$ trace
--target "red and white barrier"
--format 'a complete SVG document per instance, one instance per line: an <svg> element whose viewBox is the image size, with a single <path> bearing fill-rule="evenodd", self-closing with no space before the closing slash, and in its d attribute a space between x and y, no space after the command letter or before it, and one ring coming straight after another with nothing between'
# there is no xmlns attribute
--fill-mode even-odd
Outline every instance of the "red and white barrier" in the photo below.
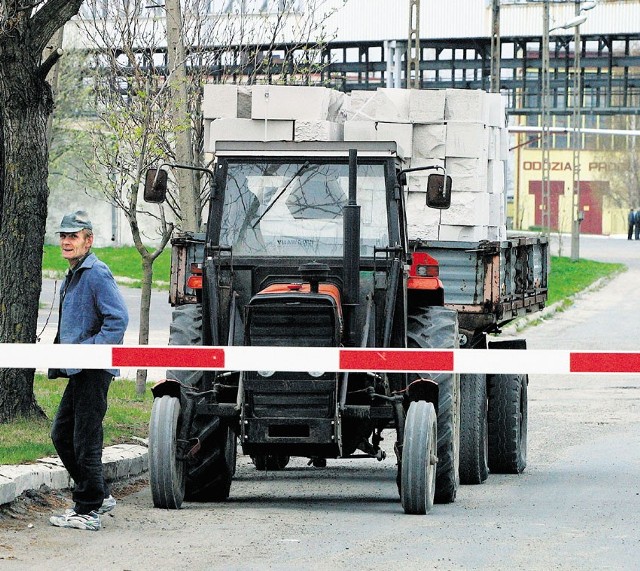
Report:
<svg viewBox="0 0 640 571"><path fill-rule="evenodd" d="M480 350L365 349L335 348L228 346L216 347L72 345L0 344L0 368L26 368L45 369L50 368L105 369L131 367L136 368L153 368L262 371L275 370L296 372L317 371L366 371L389 372L417 371L471 373L520 373L543 374L598 373L640 373L640 352L600 352L553 350L510 350L502 349Z"/></svg>

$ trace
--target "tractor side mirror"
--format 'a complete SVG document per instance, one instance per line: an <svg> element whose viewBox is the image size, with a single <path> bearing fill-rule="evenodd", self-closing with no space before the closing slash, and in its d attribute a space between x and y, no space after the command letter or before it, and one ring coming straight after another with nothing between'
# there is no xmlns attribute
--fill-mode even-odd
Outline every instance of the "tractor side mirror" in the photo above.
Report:
<svg viewBox="0 0 640 571"><path fill-rule="evenodd" d="M144 192L144 201L150 203L162 203L166 200L168 176L167 171L161 169L149 168L146 174Z"/></svg>
<svg viewBox="0 0 640 571"><path fill-rule="evenodd" d="M446 176L446 185L445 182L445 175L439 174L430 174L428 178L427 187L427 193L426 202L429 207L439 209L449 209L451 202L451 195L452 179L450 176Z"/></svg>

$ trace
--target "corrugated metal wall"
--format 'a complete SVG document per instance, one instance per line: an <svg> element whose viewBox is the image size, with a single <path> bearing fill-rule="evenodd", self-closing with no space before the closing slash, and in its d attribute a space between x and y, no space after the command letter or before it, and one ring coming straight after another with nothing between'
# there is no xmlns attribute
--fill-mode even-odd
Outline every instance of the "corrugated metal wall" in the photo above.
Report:
<svg viewBox="0 0 640 571"><path fill-rule="evenodd" d="M361 41L393 39L406 39L408 32L408 0L348 0L345 6L339 9L329 20L329 29L337 29L336 41ZM432 38L489 37L491 28L491 2L486 0L421 0L420 30L422 38ZM640 0L600 1L599 5L589 12L587 21L580 27L583 34L634 34L640 32ZM507 4L503 1L501 8L501 35L506 37L515 36L542 36L542 3L525 3ZM570 1L562 4L550 3L551 27L563 24L574 16L575 7L574 2ZM341 0L331 0L332 5L337 8L342 4Z"/></svg>

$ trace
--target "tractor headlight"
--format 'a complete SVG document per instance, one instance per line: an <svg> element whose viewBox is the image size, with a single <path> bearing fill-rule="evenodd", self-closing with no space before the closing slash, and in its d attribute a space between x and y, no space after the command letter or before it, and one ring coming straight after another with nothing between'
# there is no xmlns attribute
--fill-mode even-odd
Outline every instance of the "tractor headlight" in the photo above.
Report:
<svg viewBox="0 0 640 571"><path fill-rule="evenodd" d="M257 371L258 374L263 377L268 377L266 378L273 376L275 373L275 371Z"/></svg>
<svg viewBox="0 0 640 571"><path fill-rule="evenodd" d="M308 374L313 377L316 378L318 378L325 374L325 372L321 371L309 371Z"/></svg>

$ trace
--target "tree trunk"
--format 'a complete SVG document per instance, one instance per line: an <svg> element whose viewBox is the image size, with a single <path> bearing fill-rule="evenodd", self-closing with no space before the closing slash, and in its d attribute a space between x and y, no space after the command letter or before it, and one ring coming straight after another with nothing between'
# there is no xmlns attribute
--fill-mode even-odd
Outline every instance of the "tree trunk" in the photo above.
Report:
<svg viewBox="0 0 640 571"><path fill-rule="evenodd" d="M0 343L35 343L41 281L42 256L47 212L48 149L46 133L47 119L53 108L51 89L38 71L39 63L22 46L23 38L17 33L12 37L5 37L0 45L0 281ZM37 413L42 414L33 395L34 369L0 369L0 424L19 416L27 416Z"/></svg>
<svg viewBox="0 0 640 571"><path fill-rule="evenodd" d="M144 256L142 260L143 275L142 280L140 314L139 345L147 345L149 341L149 323L153 269L153 264L154 260L149 256ZM136 377L136 394L140 396L144 395L146 389L147 369L138 369Z"/></svg>

